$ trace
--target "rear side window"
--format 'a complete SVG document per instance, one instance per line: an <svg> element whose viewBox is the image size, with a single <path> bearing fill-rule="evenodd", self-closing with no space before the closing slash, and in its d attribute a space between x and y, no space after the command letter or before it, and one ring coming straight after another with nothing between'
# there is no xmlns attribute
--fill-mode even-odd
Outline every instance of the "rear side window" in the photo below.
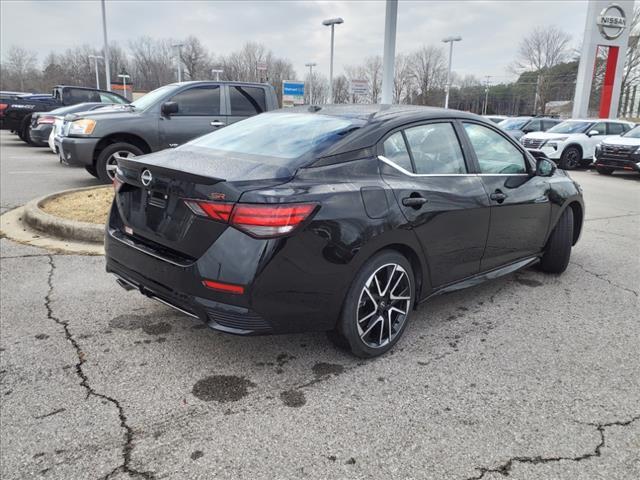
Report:
<svg viewBox="0 0 640 480"><path fill-rule="evenodd" d="M475 151L479 164L481 173L490 174L522 174L527 172L524 155L509 141L498 133L482 125L469 123L464 123L465 130Z"/></svg>
<svg viewBox="0 0 640 480"><path fill-rule="evenodd" d="M416 174L466 174L466 168L462 151L457 136L451 123L434 123L406 129L405 132L409 146L415 164Z"/></svg>
<svg viewBox="0 0 640 480"><path fill-rule="evenodd" d="M619 135L623 133L624 133L625 129L623 124L615 123L609 123L608 126L608 134L613 135Z"/></svg>
<svg viewBox="0 0 640 480"><path fill-rule="evenodd" d="M403 136L401 132L396 132L386 139L383 145L383 151L386 158L407 171L412 172L413 170L408 150Z"/></svg>
<svg viewBox="0 0 640 480"><path fill-rule="evenodd" d="M100 98L98 92L90 90L78 89L73 88L69 88L66 92L67 100L69 102L76 103L95 102L99 102Z"/></svg>
<svg viewBox="0 0 640 480"><path fill-rule="evenodd" d="M266 110L266 97L264 89L256 87L234 86L229 86L230 98L230 103L231 115L242 116L249 116L262 113Z"/></svg>
<svg viewBox="0 0 640 480"><path fill-rule="evenodd" d="M220 87L216 85L214 86L209 86L195 87L181 92L173 96L170 101L178 103L178 111L177 116L215 116L220 114Z"/></svg>

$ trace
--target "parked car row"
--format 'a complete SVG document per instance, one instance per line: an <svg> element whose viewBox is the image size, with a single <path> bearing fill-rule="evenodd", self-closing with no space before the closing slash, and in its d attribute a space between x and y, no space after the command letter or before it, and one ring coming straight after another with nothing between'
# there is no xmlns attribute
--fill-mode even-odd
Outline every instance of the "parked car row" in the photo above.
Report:
<svg viewBox="0 0 640 480"><path fill-rule="evenodd" d="M10 92L0 92L0 129L14 130L26 143L31 143L30 130L33 114L37 112L47 112L61 107L90 102L106 104L125 104L129 102L126 98L108 91L84 87L58 85L53 88L51 94L29 94Z"/></svg>

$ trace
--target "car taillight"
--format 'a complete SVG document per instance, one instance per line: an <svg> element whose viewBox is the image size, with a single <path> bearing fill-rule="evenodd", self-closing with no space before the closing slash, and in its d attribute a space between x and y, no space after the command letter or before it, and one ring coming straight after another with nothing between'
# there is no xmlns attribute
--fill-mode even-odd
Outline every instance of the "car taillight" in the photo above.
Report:
<svg viewBox="0 0 640 480"><path fill-rule="evenodd" d="M4 110L7 109L8 105L9 104L1 103L0 104L0 116L4 116Z"/></svg>
<svg viewBox="0 0 640 480"><path fill-rule="evenodd" d="M228 223L254 237L265 238L280 236L291 232L308 218L316 208L318 204L312 203L288 204L235 204L219 202L206 202L190 200L185 200L186 205L197 215Z"/></svg>
<svg viewBox="0 0 640 480"><path fill-rule="evenodd" d="M52 124L55 122L55 118L51 116L46 116L42 117L38 117L37 122L37 124Z"/></svg>
<svg viewBox="0 0 640 480"><path fill-rule="evenodd" d="M244 293L244 287L241 285L232 284L221 282L209 280L203 280L202 282L204 286L211 289L226 293L236 294L240 295Z"/></svg>

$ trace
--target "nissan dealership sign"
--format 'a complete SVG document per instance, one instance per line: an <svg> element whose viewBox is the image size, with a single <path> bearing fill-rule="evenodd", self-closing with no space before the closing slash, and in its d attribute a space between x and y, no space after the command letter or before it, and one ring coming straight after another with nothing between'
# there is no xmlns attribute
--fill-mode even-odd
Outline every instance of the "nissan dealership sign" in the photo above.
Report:
<svg viewBox="0 0 640 480"><path fill-rule="evenodd" d="M624 11L618 4L612 4L602 10L596 21L601 34L605 39L612 40L618 38L624 31L626 27L626 16Z"/></svg>

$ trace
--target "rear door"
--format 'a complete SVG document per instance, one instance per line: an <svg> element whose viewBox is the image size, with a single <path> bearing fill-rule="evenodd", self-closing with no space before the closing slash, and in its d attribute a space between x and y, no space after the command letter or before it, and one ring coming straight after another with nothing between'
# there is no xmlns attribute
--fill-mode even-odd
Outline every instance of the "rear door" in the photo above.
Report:
<svg viewBox="0 0 640 480"><path fill-rule="evenodd" d="M459 142L460 128L452 121L435 121L407 127L391 133L382 141L379 147L382 163L381 169L383 178L392 188L402 212L417 235L428 261L432 286L439 287L478 273L489 227L489 201L480 178L470 170L467 154Z"/></svg>
<svg viewBox="0 0 640 480"><path fill-rule="evenodd" d="M257 86L251 86L233 85L227 85L229 105L229 114L227 123L230 124L260 113L267 111L267 101L265 88Z"/></svg>
<svg viewBox="0 0 640 480"><path fill-rule="evenodd" d="M551 209L549 195L548 177L533 176L533 166L524 151L500 131L483 124L467 121L463 122L466 139L475 155L482 182L491 202L490 229L481 266L483 272L509 263L521 258L539 253L544 245L549 225Z"/></svg>
<svg viewBox="0 0 640 480"><path fill-rule="evenodd" d="M172 148L183 144L192 139L211 132L226 125L226 119L221 108L221 85L197 85L181 91L166 101L178 103L178 112L169 116L161 114L159 123L161 148Z"/></svg>

